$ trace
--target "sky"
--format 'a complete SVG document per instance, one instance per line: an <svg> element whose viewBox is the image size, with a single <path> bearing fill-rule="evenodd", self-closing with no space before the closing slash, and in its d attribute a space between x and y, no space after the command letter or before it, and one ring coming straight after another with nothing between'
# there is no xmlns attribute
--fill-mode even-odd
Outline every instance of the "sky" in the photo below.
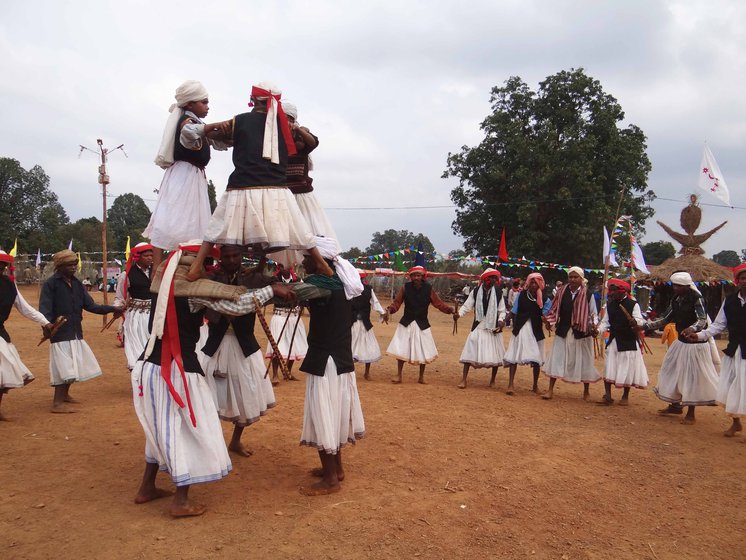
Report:
<svg viewBox="0 0 746 560"><path fill-rule="evenodd" d="M283 90L283 98L298 105L299 120L320 138L313 156L315 193L334 225L343 248L369 246L373 232L405 229L427 235L441 254L463 246L450 227L456 215L449 195L457 180L441 178L448 153L481 142L480 122L490 113L489 90L518 75L534 90L546 76L580 66L618 100L626 114L621 126L633 123L645 131L652 168L647 185L659 196L641 242L669 239L654 220L661 220L678 230L679 212L695 189L705 140L714 153L730 191L732 209L704 193L701 232L727 220L728 224L704 245L707 254L746 248L746 157L746 35L743 31L746 4L736 0L682 1L629 0L622 2L475 0L469 2L381 1L364 3L323 0L176 2L131 0L127 2L45 1L5 2L0 23L0 90L5 134L0 136L0 157L16 158L26 168L41 164L72 221L103 213L95 154L80 151L80 144L94 149L98 137L111 149L123 143L128 158L119 150L109 157L110 197L130 192L140 195L152 209L163 171L153 163L176 87L186 79L199 79L210 93L209 123L246 111L251 84L271 80ZM229 152L215 152L206 172L221 193L232 168Z"/></svg>

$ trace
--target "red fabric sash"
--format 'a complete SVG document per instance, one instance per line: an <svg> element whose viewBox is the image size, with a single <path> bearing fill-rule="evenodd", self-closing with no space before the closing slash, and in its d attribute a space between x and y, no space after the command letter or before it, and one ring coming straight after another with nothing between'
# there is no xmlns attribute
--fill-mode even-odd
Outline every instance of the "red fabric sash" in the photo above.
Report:
<svg viewBox="0 0 746 560"><path fill-rule="evenodd" d="M264 97L268 98L268 103L270 102L269 98L273 98L277 103L277 115L279 120L281 132L288 150L288 155L292 156L297 154L297 150L292 135L287 118L281 103L281 94L273 94L269 91L255 87L252 87L251 96L257 98Z"/></svg>

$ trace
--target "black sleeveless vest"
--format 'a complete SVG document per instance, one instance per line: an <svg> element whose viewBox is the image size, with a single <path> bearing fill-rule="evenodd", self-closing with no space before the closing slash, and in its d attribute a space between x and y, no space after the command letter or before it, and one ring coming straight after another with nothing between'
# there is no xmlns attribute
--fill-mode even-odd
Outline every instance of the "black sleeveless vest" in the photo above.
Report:
<svg viewBox="0 0 746 560"><path fill-rule="evenodd" d="M518 297L518 305L516 317L514 321L513 332L513 336L518 336L521 329L526 323L530 321L531 327L534 335L537 341L544 340L545 336L543 331L541 319L542 315L542 310L537 303L528 299L527 295L528 291L522 291Z"/></svg>
<svg viewBox="0 0 746 560"><path fill-rule="evenodd" d="M485 321L492 290L492 286L489 290L482 289L482 303L485 316ZM475 330L479 324L479 322L476 318L477 296L480 285L472 289L475 303L474 304L475 311L474 320L472 324L471 331ZM497 325L496 323L498 319L496 314L495 324L491 325L487 325L488 328L495 329ZM501 292L496 287L495 292L497 297L501 297ZM499 302L495 304L499 306Z"/></svg>
<svg viewBox="0 0 746 560"><path fill-rule="evenodd" d="M428 317L428 312L431 300L432 286L423 281L419 290L415 289L412 282L407 282L404 286L404 303L405 309L400 324L406 327L414 320L422 331L430 328Z"/></svg>
<svg viewBox="0 0 746 560"><path fill-rule="evenodd" d="M351 346L352 342L349 319L352 312L351 307L351 302L346 299L344 289L332 290L329 297L309 300L310 318L308 336L308 350L305 358L300 367L301 371L318 376L324 376L327 362L330 356L334 361L338 374L354 372L354 365Z"/></svg>
<svg viewBox="0 0 746 560"><path fill-rule="evenodd" d="M370 319L371 306L370 304L372 288L368 285L364 285L363 292L351 300L352 308L352 325L358 320L362 321L367 331L371 330L373 326Z"/></svg>
<svg viewBox="0 0 746 560"><path fill-rule="evenodd" d="M684 343L691 343L681 334L684 329L698 322L695 306L698 299L702 299L701 303L704 309L704 301L702 297L693 293L678 297L674 297L671 303L672 309L672 316L675 323L676 329L679 334L678 340ZM707 341L698 341L697 343L704 343Z"/></svg>
<svg viewBox="0 0 746 560"><path fill-rule="evenodd" d="M562 300L559 305L559 320L556 327L556 335L562 338L566 337L571 328L575 339L587 338L591 333L584 333L572 327L572 314L574 302L571 291L568 286L564 291ZM586 301L589 302L592 295L590 291L586 290ZM576 297L580 296L579 292Z"/></svg>
<svg viewBox="0 0 746 560"><path fill-rule="evenodd" d="M204 311L192 313L189 307L188 298L184 297L174 297L178 325L180 346L184 368L186 372L191 372L204 375L197 358L196 349L200 334L200 328L203 322ZM147 361L160 366L161 362L162 339L156 339L153 351ZM157 305L157 296L153 296L149 324L149 331L152 332L152 324L155 306ZM142 354L140 359L144 358Z"/></svg>
<svg viewBox="0 0 746 560"><path fill-rule="evenodd" d="M7 320L11 311L17 296L17 288L14 282L7 277L3 275L0 278L0 336L9 344L11 341L9 334L4 326L5 321Z"/></svg>
<svg viewBox="0 0 746 560"><path fill-rule="evenodd" d="M143 300L150 300L152 296L150 289L151 280L140 267L135 264L133 264L130 269L127 280L128 284L128 290L130 297Z"/></svg>
<svg viewBox="0 0 746 560"><path fill-rule="evenodd" d="M746 306L742 306L737 292L725 298L724 309L726 317L729 336L728 340L728 344L724 352L727 356L734 357L737 349L740 347L742 358L746 359Z"/></svg>
<svg viewBox="0 0 746 560"><path fill-rule="evenodd" d="M196 122L190 117L185 115L180 122L175 134L174 155L174 161L185 161L201 169L205 168L209 162L211 156L209 144L205 138L202 142L202 148L198 150L192 150L183 146L180 141L181 127L185 120L192 122Z"/></svg>
<svg viewBox="0 0 746 560"><path fill-rule="evenodd" d="M235 116L233 123L233 158L234 170L228 180L227 189L260 186L286 186L286 173L288 158L287 147L281 132L278 139L279 155L279 163L275 164L262 156L266 113L253 111Z"/></svg>
<svg viewBox="0 0 746 560"><path fill-rule="evenodd" d="M607 306L607 310L610 325L609 336L607 347L615 338L617 341L617 351L633 351L638 349L638 340L637 333L634 331L624 313L619 309L620 305L624 307L631 317L636 302L628 297L619 302L610 300Z"/></svg>

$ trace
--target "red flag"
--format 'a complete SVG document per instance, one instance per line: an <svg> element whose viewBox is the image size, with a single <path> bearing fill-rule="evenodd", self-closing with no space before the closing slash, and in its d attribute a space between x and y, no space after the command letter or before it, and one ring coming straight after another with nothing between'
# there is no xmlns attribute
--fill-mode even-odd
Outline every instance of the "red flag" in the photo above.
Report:
<svg viewBox="0 0 746 560"><path fill-rule="evenodd" d="M505 229L503 226L501 237L500 245L498 255L501 261L507 262L509 258L508 255L505 236Z"/></svg>

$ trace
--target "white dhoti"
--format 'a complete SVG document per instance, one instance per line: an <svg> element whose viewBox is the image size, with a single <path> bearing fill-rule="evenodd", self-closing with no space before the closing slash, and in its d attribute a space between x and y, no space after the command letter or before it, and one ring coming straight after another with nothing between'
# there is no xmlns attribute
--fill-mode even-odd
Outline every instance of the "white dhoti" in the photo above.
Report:
<svg viewBox="0 0 746 560"><path fill-rule="evenodd" d="M619 388L628 387L646 388L649 382L649 380L642 354L639 348L628 351L617 351L617 340L613 339L606 349L604 371L604 381L612 384Z"/></svg>
<svg viewBox="0 0 746 560"><path fill-rule="evenodd" d="M724 355L722 358L719 381L716 400L725 406L725 410L728 415L734 417L741 417L746 416L746 361L741 355L741 350L739 346L736 350L734 357Z"/></svg>
<svg viewBox="0 0 746 560"><path fill-rule="evenodd" d="M179 243L194 239L203 239L211 217L207 182L204 170L184 161L177 161L166 170L159 189L157 202L149 223L143 233L144 237L148 238L155 247L170 250L178 248Z"/></svg>
<svg viewBox="0 0 746 560"><path fill-rule="evenodd" d="M100 376L102 372L94 354L87 343L82 339L72 339L74 340L55 342L50 345L49 357L50 383L53 386L68 384L75 382L84 381Z"/></svg>
<svg viewBox="0 0 746 560"><path fill-rule="evenodd" d="M320 236L338 240L338 238L324 210L318 202L313 192L294 194L296 202L312 233L316 236ZM273 255L273 260L282 263L285 267L296 266L303 261L303 254L299 251L288 250ZM337 240L337 253L341 252L341 247Z"/></svg>
<svg viewBox="0 0 746 560"><path fill-rule="evenodd" d="M330 356L327 362L323 376L306 374L306 389L304 407L304 418L300 444L315 448L328 454L335 454L348 443L354 443L365 435L365 425L354 372L339 375L333 360Z"/></svg>
<svg viewBox="0 0 746 560"><path fill-rule="evenodd" d="M142 300L132 300L134 302L134 307L128 307L125 315L123 327L124 337L124 347L129 370L132 370L147 344L149 336L149 331L148 326L150 315L150 301ZM132 301L128 303L132 306Z"/></svg>
<svg viewBox="0 0 746 560"><path fill-rule="evenodd" d="M14 344L7 342L0 336L0 393L9 389L22 387L27 383L33 380L34 376L21 360L20 356Z"/></svg>
<svg viewBox="0 0 746 560"><path fill-rule="evenodd" d="M225 190L213 214L204 237L205 241L222 244L252 245L259 244L267 253L286 249L301 250L310 248L315 246L312 233L291 191L285 187L254 187L249 188Z"/></svg>
<svg viewBox="0 0 746 560"><path fill-rule="evenodd" d="M535 363L541 365L544 361L544 340L537 341L529 322L522 326L518 335L512 334L507 350L504 356L504 362L509 365L512 364L522 365Z"/></svg>
<svg viewBox="0 0 746 560"><path fill-rule="evenodd" d="M558 336L554 337L551 351L544 368L544 373L551 378L556 378L569 383L595 383L602 378L595 367L594 360L593 337L576 338L570 329L565 337Z"/></svg>
<svg viewBox="0 0 746 560"><path fill-rule="evenodd" d="M367 330L362 320L356 320L351 327L352 345L353 359L358 362L365 363L372 363L380 360L382 356L380 348L373 329Z"/></svg>
<svg viewBox="0 0 746 560"><path fill-rule="evenodd" d="M413 321L406 327L399 323L386 352L398 359L413 364L427 364L433 362L438 356L438 352L432 335L431 328L421 330L415 320Z"/></svg>
<svg viewBox="0 0 746 560"><path fill-rule="evenodd" d="M661 400L671 403L680 403L685 406L710 405L716 403L718 384L718 374L713 361L709 343L686 343L676 340L670 346L665 356L658 375L658 383L654 391Z"/></svg>
<svg viewBox="0 0 746 560"><path fill-rule="evenodd" d="M489 329L478 326L469 333L460 357L460 363L469 364L473 367L477 368L501 366L504 360L505 350L502 333L496 333Z"/></svg>
<svg viewBox="0 0 746 560"><path fill-rule="evenodd" d="M160 366L147 362L138 361L131 375L134 405L136 413L145 433L145 459L147 463L159 464L160 470L168 471L176 487L217 480L226 476L232 468L212 394L203 376L197 373L186 372L186 381L196 421L196 428L192 424L188 407L180 408L173 399L161 374ZM171 372L171 382L186 404L186 397L181 374L174 362Z"/></svg>
<svg viewBox="0 0 746 560"><path fill-rule="evenodd" d="M274 393L269 375L265 379L265 363L260 349L249 356L245 357L233 330L229 328L212 358L200 352L198 353L207 383L213 393L218 413L221 419L232 422L239 426L247 426L259 420L268 410L276 405Z"/></svg>
<svg viewBox="0 0 746 560"><path fill-rule="evenodd" d="M271 333L277 344L282 358L288 361L300 361L305 357L308 350L307 337L305 326L297 308L291 312L289 308L275 308L269 324ZM274 352L270 344L268 342L265 357L269 358L273 356Z"/></svg>

